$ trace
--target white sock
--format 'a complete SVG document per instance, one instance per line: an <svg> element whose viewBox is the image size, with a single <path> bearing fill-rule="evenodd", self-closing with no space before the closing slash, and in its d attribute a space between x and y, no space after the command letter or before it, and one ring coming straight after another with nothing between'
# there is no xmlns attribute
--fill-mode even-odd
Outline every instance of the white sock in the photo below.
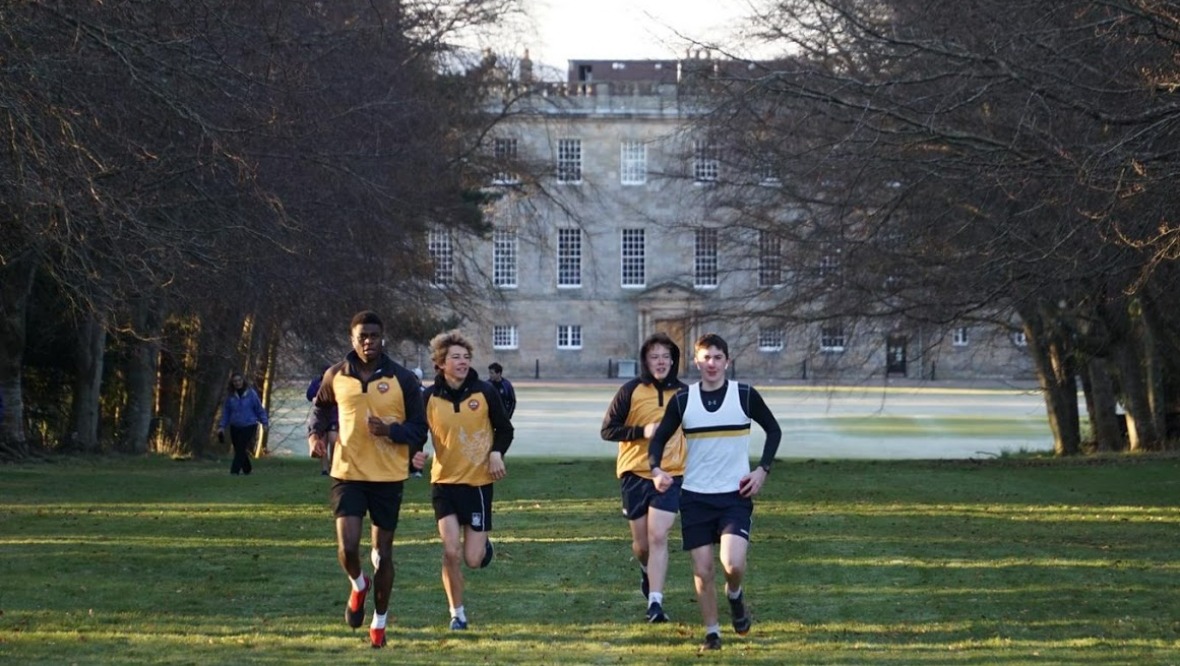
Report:
<svg viewBox="0 0 1180 666"><path fill-rule="evenodd" d="M651 592L649 595L649 606L658 603L662 605L662 601L663 597L662 593L658 592Z"/></svg>
<svg viewBox="0 0 1180 666"><path fill-rule="evenodd" d="M736 592L729 591L727 586L726 593L729 600L735 600L739 598L742 594L742 589L743 588L739 587Z"/></svg>
<svg viewBox="0 0 1180 666"><path fill-rule="evenodd" d="M458 607L450 609L451 617L453 618L457 618L461 621L466 622L465 609L462 605Z"/></svg>
<svg viewBox="0 0 1180 666"><path fill-rule="evenodd" d="M721 631L719 623L718 624L710 625L706 627L706 635L711 634L715 634L720 635Z"/></svg>
<svg viewBox="0 0 1180 666"><path fill-rule="evenodd" d="M376 629L384 629L386 626L386 622L387 614L385 613L380 614L374 613L374 615L371 624L371 628Z"/></svg>
<svg viewBox="0 0 1180 666"><path fill-rule="evenodd" d="M354 590L358 592L366 590L365 577L362 571L361 576L355 579L350 578L351 583Z"/></svg>

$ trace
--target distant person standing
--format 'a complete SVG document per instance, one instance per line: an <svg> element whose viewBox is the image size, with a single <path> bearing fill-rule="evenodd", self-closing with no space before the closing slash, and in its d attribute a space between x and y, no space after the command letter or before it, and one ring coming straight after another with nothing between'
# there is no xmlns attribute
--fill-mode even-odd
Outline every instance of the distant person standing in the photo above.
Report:
<svg viewBox="0 0 1180 666"><path fill-rule="evenodd" d="M324 453L318 456L321 462L321 475L328 476L330 472L333 452L338 439L339 429L338 416L335 408L331 408L328 415L329 421L326 436L326 445ZM313 402L322 384L324 375L331 366L326 364L321 370L311 381L306 392L307 401ZM308 427L310 432L313 426L311 422L311 415L309 412L309 420Z"/></svg>
<svg viewBox="0 0 1180 666"><path fill-rule="evenodd" d="M421 466L416 464L413 458L410 462L410 478L414 479L423 478L423 470ZM419 367L415 367L412 371L419 382L419 391L424 400L425 386L421 383L423 379L423 370Z"/></svg>
<svg viewBox="0 0 1180 666"><path fill-rule="evenodd" d="M664 492L674 487L674 477L662 468L665 446L681 428L686 439L687 454L680 501L683 548L690 552L698 600L706 635L701 651L721 649L713 555L714 544L719 544L719 553L734 631L739 635L747 635L753 621L745 602L743 583L752 524L753 501L767 478L781 439L781 428L758 392L750 385L726 380L729 347L723 338L712 333L701 336L694 345L694 360L702 379L676 395L650 440L648 461L657 491ZM751 421L757 422L767 435L758 466L750 471L749 446Z"/></svg>
<svg viewBox="0 0 1180 666"><path fill-rule="evenodd" d="M489 374L489 381L498 393L508 417L511 419L514 413L517 401L515 392L513 386L510 381L503 377L503 367L497 362L493 362L488 366Z"/></svg>
<svg viewBox="0 0 1180 666"><path fill-rule="evenodd" d="M442 579L451 617L451 630L466 630L468 626L464 603L465 582L462 567L464 563L470 568L487 568L495 555L489 535L492 529L493 483L507 474L503 458L513 439L514 430L498 394L489 382L481 381L471 365L473 344L456 329L436 336L430 342L431 357L439 373L424 395L426 414L435 456L431 471L432 502L443 546Z"/></svg>
<svg viewBox="0 0 1180 666"><path fill-rule="evenodd" d="M359 629L365 617L365 602L371 588L374 592L374 614L370 627L370 644L374 649L386 646L386 623L394 577L393 542L399 518L404 486L412 457L419 456L419 465L426 459L422 449L427 434L418 380L413 373L384 354L383 322L375 312L365 310L353 316L349 326L353 348L343 360L328 369L313 403L312 428L309 439L315 453L325 454L328 428L335 410L339 426L339 436L331 468L331 505L335 519L338 561L353 586L344 611L347 625ZM372 579L363 572L359 551L364 516L368 514L371 522L371 560L374 570Z"/></svg>
<svg viewBox="0 0 1180 666"><path fill-rule="evenodd" d="M658 492L652 481L651 467L648 463L648 443L664 415L667 406L678 392L688 387L678 379L680 349L665 333L654 333L643 342L639 355L643 364L640 376L624 383L615 394L602 423L601 436L605 440L618 442L616 473L620 481L623 516L628 520L632 539L632 551L641 568L640 589L645 599L647 622L661 623L670 621L662 607L664 586L668 565L668 536L679 510L681 482L684 474L685 450L683 433L677 431L664 447L660 467L674 479L673 485L664 492Z"/></svg>
<svg viewBox="0 0 1180 666"><path fill-rule="evenodd" d="M230 470L231 475L249 475L253 471L249 453L253 450L258 431L258 426L268 427L268 415L257 392L252 387L247 386L241 373L235 372L231 375L227 388L227 396L223 405L220 423L217 433L219 441L224 441L225 429L229 428L231 442L234 454Z"/></svg>

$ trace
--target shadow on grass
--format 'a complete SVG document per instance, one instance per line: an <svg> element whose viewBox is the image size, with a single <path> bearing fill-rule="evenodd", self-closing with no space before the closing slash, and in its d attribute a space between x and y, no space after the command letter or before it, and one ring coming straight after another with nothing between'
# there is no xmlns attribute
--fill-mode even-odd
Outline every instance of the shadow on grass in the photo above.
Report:
<svg viewBox="0 0 1180 666"><path fill-rule="evenodd" d="M1157 663L1175 659L1180 629L1175 620L1180 499L1167 492L1179 472L1176 460L1142 464L1037 468L903 463L782 464L758 503L746 590L757 624L748 639L733 636L723 611L725 650L705 659L746 663L984 664L1003 663ZM220 463L169 463L139 458L90 464L20 468L0 479L0 575L0 657L12 663L372 663L365 632L346 628L340 618L349 587L337 565L324 481L304 462L272 463L247 483L220 473ZM694 648L703 636L687 559L674 538L665 605L675 622L657 627L644 624L626 525L618 515L613 463L595 461L560 466L518 461L496 491L497 561L490 569L469 572L466 604L473 629L464 635L449 631L439 576L439 551L425 483L409 483L394 554L398 563L388 657L402 663L700 663Z"/></svg>

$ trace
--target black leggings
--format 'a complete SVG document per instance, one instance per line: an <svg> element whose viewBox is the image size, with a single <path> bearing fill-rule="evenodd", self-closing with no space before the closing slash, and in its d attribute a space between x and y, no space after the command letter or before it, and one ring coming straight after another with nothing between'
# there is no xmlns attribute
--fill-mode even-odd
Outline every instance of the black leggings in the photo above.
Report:
<svg viewBox="0 0 1180 666"><path fill-rule="evenodd" d="M250 457L258 430L257 424L243 427L230 426L230 434L234 455L230 470L231 474L250 474L252 470L252 465Z"/></svg>

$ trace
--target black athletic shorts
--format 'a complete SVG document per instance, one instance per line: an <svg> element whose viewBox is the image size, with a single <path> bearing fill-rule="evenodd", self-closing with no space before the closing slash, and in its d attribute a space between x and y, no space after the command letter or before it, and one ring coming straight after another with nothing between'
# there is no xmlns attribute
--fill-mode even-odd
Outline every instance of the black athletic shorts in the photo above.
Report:
<svg viewBox="0 0 1180 666"><path fill-rule="evenodd" d="M635 520L646 516L650 507L677 514L680 506L681 487L683 480L682 476L673 477L674 483L665 493L658 492L652 480L640 476L631 472L627 472L620 478L620 483L622 502L622 514L629 520Z"/></svg>
<svg viewBox="0 0 1180 666"><path fill-rule="evenodd" d="M473 486L465 484L432 484L432 503L437 521L454 514L457 518L460 525L470 525L474 531L488 532L492 531L492 515L493 483L480 486Z"/></svg>
<svg viewBox="0 0 1180 666"><path fill-rule="evenodd" d="M336 517L356 516L363 518L367 512L372 524L389 532L397 529L403 493L403 481L381 482L353 481L334 479L329 493L333 512Z"/></svg>
<svg viewBox="0 0 1180 666"><path fill-rule="evenodd" d="M733 534L749 540L752 527L753 498L744 498L736 491L727 493L707 494L683 490L681 494L681 507L680 516L682 532L683 550L692 550L701 546L719 543L722 534Z"/></svg>

